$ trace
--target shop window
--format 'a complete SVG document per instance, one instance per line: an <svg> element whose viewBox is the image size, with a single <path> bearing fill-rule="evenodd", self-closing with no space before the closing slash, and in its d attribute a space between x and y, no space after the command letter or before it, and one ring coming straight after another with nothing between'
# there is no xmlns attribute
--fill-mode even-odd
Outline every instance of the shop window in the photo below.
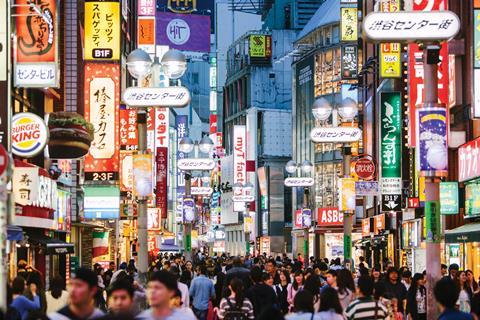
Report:
<svg viewBox="0 0 480 320"><path fill-rule="evenodd" d="M333 27L333 34L332 43L334 44L339 43L340 39L340 29L338 25L334 26Z"/></svg>

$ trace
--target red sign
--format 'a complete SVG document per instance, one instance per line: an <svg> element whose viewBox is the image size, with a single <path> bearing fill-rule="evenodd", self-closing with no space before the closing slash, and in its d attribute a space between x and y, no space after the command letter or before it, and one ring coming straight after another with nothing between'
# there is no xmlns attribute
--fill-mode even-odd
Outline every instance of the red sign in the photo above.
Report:
<svg viewBox="0 0 480 320"><path fill-rule="evenodd" d="M302 211L301 209L297 209L295 212L295 228L300 229L304 228L303 227L303 220Z"/></svg>
<svg viewBox="0 0 480 320"><path fill-rule="evenodd" d="M8 153L3 145L0 144L0 176L4 176L2 175L6 172L7 166L8 168L9 158Z"/></svg>
<svg viewBox="0 0 480 320"><path fill-rule="evenodd" d="M375 177L376 167L376 166L372 158L368 156L366 156L358 159L355 164L354 168L355 172L360 179L367 180L371 180Z"/></svg>
<svg viewBox="0 0 480 320"><path fill-rule="evenodd" d="M317 225L320 226L343 226L343 213L339 212L338 208L334 207L330 207L332 208L317 208Z"/></svg>
<svg viewBox="0 0 480 320"><path fill-rule="evenodd" d="M168 206L167 201L167 185L168 163L168 148L164 147L157 147L156 162L156 192L155 190L156 206L160 211L159 213L162 219L166 219Z"/></svg>
<svg viewBox="0 0 480 320"><path fill-rule="evenodd" d="M463 145L459 147L458 151L459 173L459 182L461 182L475 178L480 176L480 137Z"/></svg>
<svg viewBox="0 0 480 320"><path fill-rule="evenodd" d="M217 115L215 114L210 114L210 134L215 134L217 131Z"/></svg>
<svg viewBox="0 0 480 320"><path fill-rule="evenodd" d="M138 143L137 127L136 126L137 118L137 114L135 110L127 108L120 110L120 127L119 131L120 143L122 149L131 150L135 149Z"/></svg>
<svg viewBox="0 0 480 320"><path fill-rule="evenodd" d="M419 49L418 44L409 44L408 48L409 100L409 146L415 147L416 127L416 110L417 106L423 103L424 78L423 69L423 51ZM448 65L449 61L447 42L441 44L440 57L440 62L438 66L438 96L439 102L448 106L449 102L449 69ZM446 0L421 0L413 2L413 11L447 10Z"/></svg>
<svg viewBox="0 0 480 320"><path fill-rule="evenodd" d="M417 208L421 205L420 204L419 198L415 197L417 198L408 198L407 202L408 208Z"/></svg>

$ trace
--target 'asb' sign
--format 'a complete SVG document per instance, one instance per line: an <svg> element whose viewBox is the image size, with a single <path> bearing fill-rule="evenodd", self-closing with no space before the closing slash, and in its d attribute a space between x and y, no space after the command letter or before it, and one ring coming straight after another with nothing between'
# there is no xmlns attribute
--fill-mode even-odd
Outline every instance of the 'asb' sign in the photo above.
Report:
<svg viewBox="0 0 480 320"><path fill-rule="evenodd" d="M338 208L334 207L329 207L331 208L318 208L317 211L318 217L317 219L318 221L317 225L320 226L343 226L343 213L339 212Z"/></svg>

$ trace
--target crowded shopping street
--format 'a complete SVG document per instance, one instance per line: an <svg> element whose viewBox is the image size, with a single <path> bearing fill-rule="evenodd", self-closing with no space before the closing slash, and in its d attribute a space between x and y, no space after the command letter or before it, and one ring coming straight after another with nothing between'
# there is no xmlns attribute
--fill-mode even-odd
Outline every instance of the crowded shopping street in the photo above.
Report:
<svg viewBox="0 0 480 320"><path fill-rule="evenodd" d="M0 320L83 320L92 319L187 320L338 320L480 320L480 0L0 0Z"/></svg>

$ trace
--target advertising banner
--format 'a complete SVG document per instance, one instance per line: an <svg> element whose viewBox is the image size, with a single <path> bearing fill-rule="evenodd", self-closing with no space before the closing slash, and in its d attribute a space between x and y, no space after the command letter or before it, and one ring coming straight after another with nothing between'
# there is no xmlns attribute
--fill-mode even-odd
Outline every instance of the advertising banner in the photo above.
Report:
<svg viewBox="0 0 480 320"><path fill-rule="evenodd" d="M191 197L184 197L183 200L183 221L186 222L191 222L195 220L195 202L193 198Z"/></svg>
<svg viewBox="0 0 480 320"><path fill-rule="evenodd" d="M121 150L135 150L138 145L138 141L137 124L136 126L137 118L137 114L136 110L127 107L123 105L120 106L119 123L119 134L120 144Z"/></svg>
<svg viewBox="0 0 480 320"><path fill-rule="evenodd" d="M233 145L234 149L233 153L234 157L233 161L234 171L233 183L239 183L243 185L247 182L246 177L246 126L242 125L235 125L233 132ZM242 190L238 193L234 192L234 196L242 195Z"/></svg>
<svg viewBox="0 0 480 320"><path fill-rule="evenodd" d="M141 16L154 16L156 12L156 0L138 0L138 15Z"/></svg>
<svg viewBox="0 0 480 320"><path fill-rule="evenodd" d="M43 119L35 114L27 112L22 113L18 113L13 116L11 122L11 148L13 154L23 158L30 158L36 156L44 150L48 139L48 129Z"/></svg>
<svg viewBox="0 0 480 320"><path fill-rule="evenodd" d="M358 40L358 9L351 7L342 7L341 9L340 34L342 42L352 41L357 42Z"/></svg>
<svg viewBox="0 0 480 320"><path fill-rule="evenodd" d="M359 181L355 182L355 191L357 196L377 196L379 192L379 183L376 181Z"/></svg>
<svg viewBox="0 0 480 320"><path fill-rule="evenodd" d="M178 145L182 138L188 135L188 116L178 115L175 120L177 133L177 162L180 160L185 158L185 154L178 150ZM177 195L183 195L185 191L185 183L184 174L177 168Z"/></svg>
<svg viewBox="0 0 480 320"><path fill-rule="evenodd" d="M14 85L18 87L59 87L58 56L58 37L57 0L48 0L42 1L40 5L35 2L31 4L31 0L15 0L16 9L15 27L16 33L16 43L14 56L15 64Z"/></svg>
<svg viewBox="0 0 480 320"><path fill-rule="evenodd" d="M295 65L295 101L297 110L310 110L310 109L314 102L315 97L314 90L314 80L315 60L315 56L311 56L299 61Z"/></svg>
<svg viewBox="0 0 480 320"><path fill-rule="evenodd" d="M473 73L473 116L476 118L480 118L480 2L477 7L476 3L473 5L478 9L473 10L473 64L474 68Z"/></svg>
<svg viewBox="0 0 480 320"><path fill-rule="evenodd" d="M133 151L126 151L122 150L120 153L120 192L131 192L133 185Z"/></svg>
<svg viewBox="0 0 480 320"><path fill-rule="evenodd" d="M465 217L475 217L480 215L480 185L475 183L470 183L472 184L467 184L465 187Z"/></svg>
<svg viewBox="0 0 480 320"><path fill-rule="evenodd" d="M370 236L370 218L364 218L366 219L362 219L362 236L364 237L366 237Z"/></svg>
<svg viewBox="0 0 480 320"><path fill-rule="evenodd" d="M268 64L271 62L272 50L272 40L271 35L255 35L249 35L249 51L250 63L255 64Z"/></svg>
<svg viewBox="0 0 480 320"><path fill-rule="evenodd" d="M355 179L351 178L341 178L338 180L339 200L339 208L342 212L345 211L355 211L356 207L355 181Z"/></svg>
<svg viewBox="0 0 480 320"><path fill-rule="evenodd" d="M459 168L458 175L459 173L458 181L461 182L469 180L480 176L480 138L476 138L475 140L470 141L463 145L458 148L458 158Z"/></svg>
<svg viewBox="0 0 480 320"><path fill-rule="evenodd" d="M343 213L339 212L338 208L334 207L330 207L332 208L317 208L317 226L322 226L320 227L329 226L343 226Z"/></svg>
<svg viewBox="0 0 480 320"><path fill-rule="evenodd" d="M357 79L358 75L358 54L356 45L346 45L341 47L341 58L342 56L341 65L341 73L342 79Z"/></svg>
<svg viewBox="0 0 480 320"><path fill-rule="evenodd" d="M120 189L116 186L104 186L100 187L84 186L84 219L103 219L107 220L116 219L119 217L120 205Z"/></svg>
<svg viewBox="0 0 480 320"><path fill-rule="evenodd" d="M381 194L401 194L401 136L402 132L401 109L401 99L400 92L382 92L380 106L381 140L380 147L381 169Z"/></svg>
<svg viewBox="0 0 480 320"><path fill-rule="evenodd" d="M152 161L153 157L152 154L133 154L132 160L133 170L133 197L150 197L152 194L153 186L153 182Z"/></svg>
<svg viewBox="0 0 480 320"><path fill-rule="evenodd" d="M156 14L156 43L160 45L167 45L171 48L177 49L183 51L191 51L208 53L210 50L210 16L206 15L180 14L176 14L158 11Z"/></svg>
<svg viewBox="0 0 480 320"><path fill-rule="evenodd" d="M446 215L453 214L457 214L459 211L459 197L458 182L440 182L440 213Z"/></svg>
<svg viewBox="0 0 480 320"><path fill-rule="evenodd" d="M423 109L417 109L417 126L416 169L419 170L421 175L430 176L446 176L448 173L448 154L447 131L447 108L433 108Z"/></svg>
<svg viewBox="0 0 480 320"><path fill-rule="evenodd" d="M120 56L120 2L117 0L104 1L92 0L85 0L85 23L84 42L85 46L84 55L84 60L119 60Z"/></svg>
<svg viewBox="0 0 480 320"><path fill-rule="evenodd" d="M155 190L156 198L156 206L159 210L159 213L163 219L167 218L168 203L167 202L168 198L167 187L168 165L168 147L157 147L156 158L156 186Z"/></svg>
<svg viewBox="0 0 480 320"><path fill-rule="evenodd" d="M303 222L302 211L301 209L297 209L295 212L294 217L295 215L295 220L294 225L296 229L302 229L303 227Z"/></svg>
<svg viewBox="0 0 480 320"><path fill-rule="evenodd" d="M147 208L147 224L148 230L157 231L161 229L161 217L159 213L159 209L157 208Z"/></svg>
<svg viewBox="0 0 480 320"><path fill-rule="evenodd" d="M218 124L217 123L217 115L215 114L210 114L210 134L215 134L217 131Z"/></svg>
<svg viewBox="0 0 480 320"><path fill-rule="evenodd" d="M398 43L380 43L380 63L381 77L386 78L401 78L401 63L400 59L401 45ZM384 0L380 2L380 12L396 12L400 11L400 0Z"/></svg>
<svg viewBox="0 0 480 320"><path fill-rule="evenodd" d="M90 180L105 181L118 180L119 164L119 112L120 90L120 66L117 64L103 64L87 63L84 70L85 74L85 80L84 84L85 94L85 119L93 124L95 133L89 152L85 157L84 163L85 169L85 179Z"/></svg>
<svg viewBox="0 0 480 320"><path fill-rule="evenodd" d="M137 41L139 46L149 45L150 46L154 46L155 44L155 17L139 17L138 20Z"/></svg>
<svg viewBox="0 0 480 320"><path fill-rule="evenodd" d="M169 118L170 110L165 108L155 108L155 120L154 124L155 128L155 150L158 150L159 147L164 147L168 149L169 145Z"/></svg>
<svg viewBox="0 0 480 320"><path fill-rule="evenodd" d="M440 205L439 201L426 201L425 204L425 210L426 230L427 234L426 235L426 241L433 243L439 243L441 240L441 226L439 210L440 210Z"/></svg>
<svg viewBox="0 0 480 320"><path fill-rule="evenodd" d="M311 227L312 223L312 210L308 208L303 208L302 211L302 223L304 228L308 228Z"/></svg>

